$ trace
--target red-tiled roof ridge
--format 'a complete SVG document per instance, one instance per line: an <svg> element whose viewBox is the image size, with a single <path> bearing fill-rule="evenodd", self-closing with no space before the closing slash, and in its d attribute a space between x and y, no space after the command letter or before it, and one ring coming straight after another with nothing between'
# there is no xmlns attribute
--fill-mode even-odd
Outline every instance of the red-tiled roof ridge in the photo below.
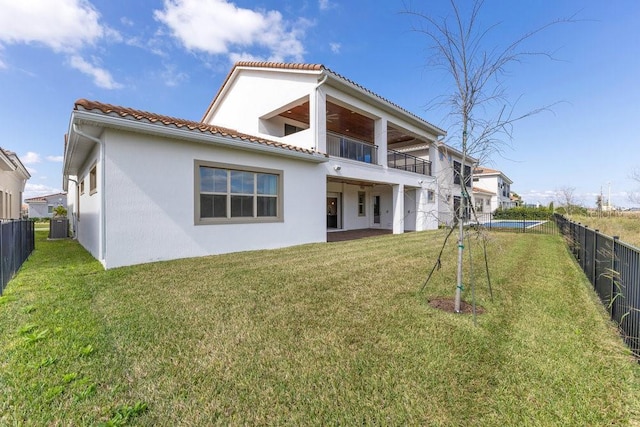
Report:
<svg viewBox="0 0 640 427"><path fill-rule="evenodd" d="M474 186L473 185L472 192L491 194L495 195L496 193L490 190Z"/></svg>
<svg viewBox="0 0 640 427"><path fill-rule="evenodd" d="M239 67L266 68L272 68L311 71L325 71L346 82L357 87L367 93L413 117L440 131L444 134L445 131L413 113L357 83L334 71L326 67L322 64L290 63L272 62L240 61L235 63L233 67L226 77L215 96L203 115L203 120L211 109L214 104L219 97L235 69Z"/></svg>
<svg viewBox="0 0 640 427"><path fill-rule="evenodd" d="M68 194L65 192L62 192L58 193L50 194L24 199L25 204L26 203L32 201L46 201L46 199L50 197L60 196L64 195L65 196Z"/></svg>
<svg viewBox="0 0 640 427"><path fill-rule="evenodd" d="M231 129L190 120L182 119L131 108L118 106L111 104L83 99L78 99L75 103L74 109L79 111L81 109L88 111L93 111L97 110L106 115L116 115L123 118L129 117L141 122L145 120L151 123L158 123L167 126L174 126L178 128L185 128L191 131L195 131L206 132L232 138L280 148L310 154L317 154L316 151L279 142L270 140L255 136L241 133Z"/></svg>
<svg viewBox="0 0 640 427"><path fill-rule="evenodd" d="M502 173L498 170L492 169L486 167L480 166L479 166L475 168L474 173L475 174L491 174Z"/></svg>

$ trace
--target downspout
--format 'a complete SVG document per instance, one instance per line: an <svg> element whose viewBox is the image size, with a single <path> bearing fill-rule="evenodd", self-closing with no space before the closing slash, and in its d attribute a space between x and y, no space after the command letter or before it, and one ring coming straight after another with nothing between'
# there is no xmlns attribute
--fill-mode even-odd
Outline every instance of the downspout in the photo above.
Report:
<svg viewBox="0 0 640 427"><path fill-rule="evenodd" d="M104 267L106 268L106 214L105 207L106 203L105 200L106 196L105 191L105 157L104 153L105 149L104 143L99 139L85 133L81 131L76 123L73 124L73 129L75 133L98 144L100 148L100 152L99 159L101 167L100 168L100 190L101 194L100 201L101 218L100 225L100 253Z"/></svg>
<svg viewBox="0 0 640 427"><path fill-rule="evenodd" d="M79 212L79 193L78 182L76 179L68 178L68 180L73 182L76 184L76 188L75 192L76 196L75 205L76 208ZM72 213L72 218L73 238L77 240L77 217L75 213ZM68 198L67 200L67 207L68 205Z"/></svg>
<svg viewBox="0 0 640 427"><path fill-rule="evenodd" d="M319 87L325 83L328 78L328 74L324 74L324 75L320 82L318 82L314 89L316 101L315 116L315 130L314 134L315 138L314 145L313 149L317 151L319 145L318 136L319 138L318 131L319 116L318 99L318 91ZM325 133L326 135L326 130Z"/></svg>

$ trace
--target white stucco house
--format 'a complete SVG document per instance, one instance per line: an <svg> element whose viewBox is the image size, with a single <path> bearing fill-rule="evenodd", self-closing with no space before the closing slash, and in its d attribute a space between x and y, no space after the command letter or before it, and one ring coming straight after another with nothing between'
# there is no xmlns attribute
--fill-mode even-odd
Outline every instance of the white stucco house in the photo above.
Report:
<svg viewBox="0 0 640 427"><path fill-rule="evenodd" d="M0 148L0 220L17 219L21 219L21 211L23 194L27 180L31 177L29 173L15 153L9 150Z"/></svg>
<svg viewBox="0 0 640 427"><path fill-rule="evenodd" d="M480 200L484 201L483 208L483 213L494 213L498 208L507 209L515 207L516 203L511 197L511 186L514 182L506 176L503 172L496 170L480 166L475 168L473 176L474 197L476 198L475 206L479 206ZM489 207L485 204L489 200Z"/></svg>
<svg viewBox="0 0 640 427"><path fill-rule="evenodd" d="M449 219L462 189L453 169L461 167L461 153L441 142L445 131L321 65L241 62L234 66L200 121L191 121L84 99L76 101L65 140L63 179L74 237L107 268L164 260L327 241L327 231L382 228L398 232L433 229ZM475 159L469 159L465 167L468 177Z"/></svg>
<svg viewBox="0 0 640 427"><path fill-rule="evenodd" d="M53 217L55 207L60 206L67 207L67 193L57 193L25 199L24 201L28 206L28 218L49 218Z"/></svg>

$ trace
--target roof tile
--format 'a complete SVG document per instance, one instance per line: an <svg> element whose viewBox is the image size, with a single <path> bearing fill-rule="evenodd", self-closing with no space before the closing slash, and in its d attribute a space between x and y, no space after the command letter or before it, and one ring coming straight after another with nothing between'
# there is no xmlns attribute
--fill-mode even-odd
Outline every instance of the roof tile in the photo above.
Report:
<svg viewBox="0 0 640 427"><path fill-rule="evenodd" d="M156 114L150 112L83 99L79 99L75 103L74 109L86 111L97 112L108 115L148 122L153 124L157 124L174 127L180 129L184 128L193 131L198 131L242 140L264 145L272 146L287 150L310 154L319 154L316 151L291 145L269 140L259 137L238 132L234 130L222 127L211 125L205 123Z"/></svg>
<svg viewBox="0 0 640 427"><path fill-rule="evenodd" d="M264 68L270 68L296 70L313 71L326 71L339 79L359 88L370 95L419 120L440 131L444 134L445 131L404 108L377 94L361 85L330 69L321 64L290 63L270 62L259 62L241 61L236 63L227 76L205 113L203 119L211 109L219 97L235 69L239 67Z"/></svg>

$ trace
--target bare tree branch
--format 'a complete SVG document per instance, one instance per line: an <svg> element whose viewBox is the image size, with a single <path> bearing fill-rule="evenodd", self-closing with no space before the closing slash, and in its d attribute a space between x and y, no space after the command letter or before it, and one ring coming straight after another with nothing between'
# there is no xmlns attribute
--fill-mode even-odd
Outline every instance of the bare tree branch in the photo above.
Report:
<svg viewBox="0 0 640 427"><path fill-rule="evenodd" d="M465 166L470 156L483 161L496 152L500 152L507 141L511 141L514 124L525 118L550 109L553 104L519 114L515 112L515 104L509 103L505 87L502 81L509 65L519 63L526 57L541 56L553 59L553 55L547 52L524 49L524 42L560 23L575 22L575 15L568 18L555 20L524 34L502 47L487 47L489 35L499 27L498 23L483 29L479 28L479 17L484 1L477 0L473 2L466 18L456 0L450 0L452 16L441 20L405 5L405 13L416 19L413 30L425 36L433 53L431 64L443 70L450 79L454 89L449 96L443 98L440 105L448 106L454 129L447 140L451 145L459 147L462 154L461 171L456 171L461 186L460 203L457 214L458 224L458 256L455 311L460 312L460 298L462 287L462 266L465 235L464 224L468 203L474 210L466 187Z"/></svg>

